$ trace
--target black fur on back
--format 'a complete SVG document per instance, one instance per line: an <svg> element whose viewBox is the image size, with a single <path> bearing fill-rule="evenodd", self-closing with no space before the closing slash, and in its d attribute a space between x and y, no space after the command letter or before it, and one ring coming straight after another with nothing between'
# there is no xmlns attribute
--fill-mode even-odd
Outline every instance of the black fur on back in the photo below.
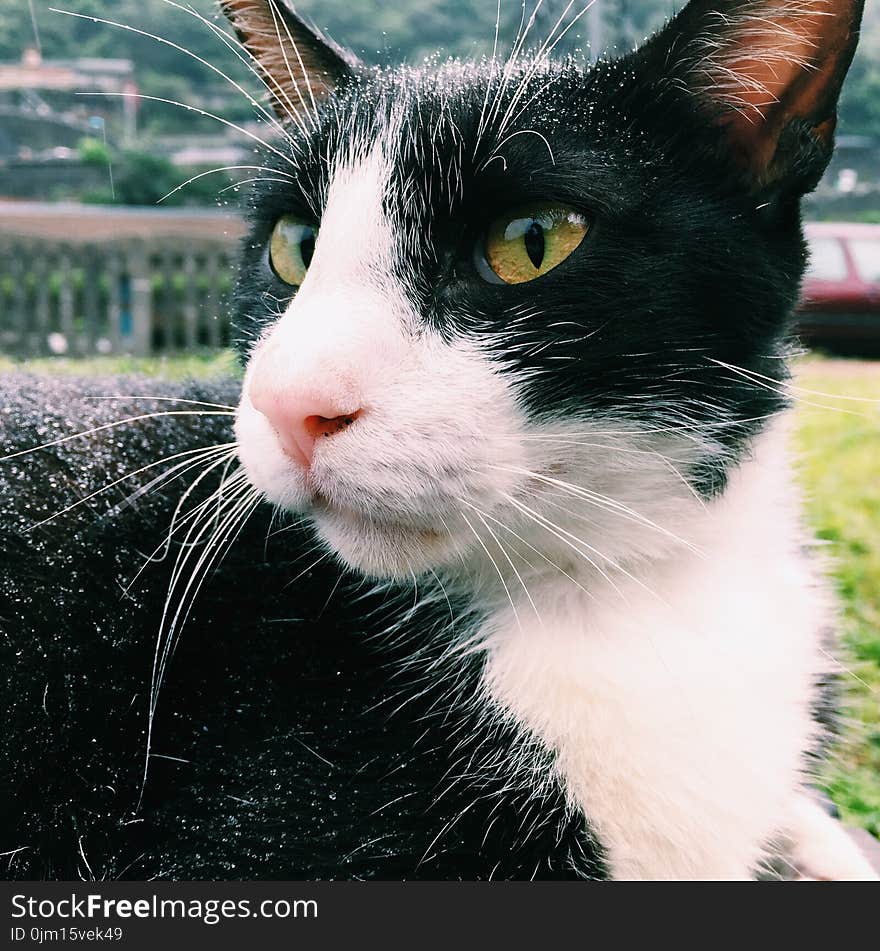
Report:
<svg viewBox="0 0 880 951"><path fill-rule="evenodd" d="M288 530L266 540L272 512L260 509L203 591L184 630L159 699L149 776L142 805L137 809L145 750L146 708L155 641L173 556L151 566L127 597L122 590L161 539L182 489L180 483L126 505L119 504L149 476L140 476L34 531L28 526L162 455L230 439L225 417L167 417L113 429L0 464L0 722L2 875L20 879L131 878L215 879L603 877L601 856L581 818L568 812L545 755L525 749L513 730L470 705L479 673L477 661L449 677L429 668L439 648L432 631L449 620L449 609L417 611L394 637L396 649L375 636L402 607L381 594L369 595L332 567L318 566L290 584L315 558L308 539ZM130 393L234 404L237 383L180 386L139 380L68 381L9 374L0 380L4 454L104 423L175 405L144 400L97 400L93 397Z"/></svg>

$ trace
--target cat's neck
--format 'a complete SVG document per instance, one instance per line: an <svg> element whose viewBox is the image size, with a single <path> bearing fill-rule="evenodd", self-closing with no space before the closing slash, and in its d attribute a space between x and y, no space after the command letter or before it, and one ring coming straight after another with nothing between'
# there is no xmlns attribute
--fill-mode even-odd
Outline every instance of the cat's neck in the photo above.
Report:
<svg viewBox="0 0 880 951"><path fill-rule="evenodd" d="M487 699L554 752L568 798L583 810L606 846L615 877L748 878L769 838L777 831L800 780L801 754L813 742L812 688L828 665L819 638L827 613L825 598L804 555L785 464L784 425L776 425L755 444L753 456L734 473L725 495L710 503L690 526L689 539L698 550L684 548L665 559L632 567L631 575L599 580L591 590L582 590L561 576L530 587L530 597L511 591L514 605L494 611L486 619L481 637L486 651L484 686ZM763 782L756 784L743 762L762 772Z"/></svg>
<svg viewBox="0 0 880 951"><path fill-rule="evenodd" d="M495 529L493 540L443 579L447 589L472 602L477 612L490 618L488 624L506 626L508 614L514 623L541 623L547 612L581 619L592 626L599 617L631 613L636 607L649 616L671 603L682 579L730 587L730 575L739 565L744 571L765 560L780 565L791 555L798 555L805 540L800 524L799 503L788 457L788 420L784 413L755 439L729 477L724 491L712 499L704 499L668 466L659 482L646 473L642 498L632 506L609 498L590 517L610 519L614 529L596 533L585 520L546 520L539 527L556 550L544 558L529 543L529 537L497 522L486 527ZM689 600L698 593L687 580L685 597ZM762 564L759 574L767 578L767 567ZM501 551L509 545L511 558Z"/></svg>

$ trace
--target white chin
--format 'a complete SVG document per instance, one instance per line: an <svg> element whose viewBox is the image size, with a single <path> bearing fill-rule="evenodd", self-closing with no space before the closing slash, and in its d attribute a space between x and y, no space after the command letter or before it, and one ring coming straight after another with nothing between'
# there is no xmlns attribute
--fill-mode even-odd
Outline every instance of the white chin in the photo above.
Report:
<svg viewBox="0 0 880 951"><path fill-rule="evenodd" d="M369 577L380 579L404 579L442 565L455 556L455 547L445 529L437 531L412 528L406 526L384 525L363 519L326 512L315 512L312 518L317 534L347 566Z"/></svg>

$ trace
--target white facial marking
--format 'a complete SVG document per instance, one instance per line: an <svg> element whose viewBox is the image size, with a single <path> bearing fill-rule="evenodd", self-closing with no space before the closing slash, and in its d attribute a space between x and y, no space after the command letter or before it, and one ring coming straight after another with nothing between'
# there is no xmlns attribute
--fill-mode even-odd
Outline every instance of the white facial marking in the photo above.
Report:
<svg viewBox="0 0 880 951"><path fill-rule="evenodd" d="M379 143L363 158L344 163L333 176L312 263L304 282L283 315L265 334L251 354L236 426L241 458L252 482L280 507L310 514L320 537L346 562L368 574L403 576L455 559L460 545L476 544L462 536L460 496L491 508L496 487L511 488L517 476L492 470L493 465L517 466L523 462L518 437L522 422L511 387L488 358L470 343L449 343L423 325L393 265L395 233L381 201L390 174ZM327 405L358 417L335 436L317 439L308 467L293 447L284 452L284 439L253 403L311 408L322 417Z"/></svg>

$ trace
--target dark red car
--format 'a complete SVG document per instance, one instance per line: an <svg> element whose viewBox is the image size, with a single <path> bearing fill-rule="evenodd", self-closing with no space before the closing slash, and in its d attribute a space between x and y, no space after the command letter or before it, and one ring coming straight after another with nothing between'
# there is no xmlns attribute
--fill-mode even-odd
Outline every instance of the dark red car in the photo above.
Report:
<svg viewBox="0 0 880 951"><path fill-rule="evenodd" d="M880 352L880 224L824 223L807 223L806 232L810 250L810 263L804 282L798 321L799 333L806 343L840 352L863 354Z"/></svg>

